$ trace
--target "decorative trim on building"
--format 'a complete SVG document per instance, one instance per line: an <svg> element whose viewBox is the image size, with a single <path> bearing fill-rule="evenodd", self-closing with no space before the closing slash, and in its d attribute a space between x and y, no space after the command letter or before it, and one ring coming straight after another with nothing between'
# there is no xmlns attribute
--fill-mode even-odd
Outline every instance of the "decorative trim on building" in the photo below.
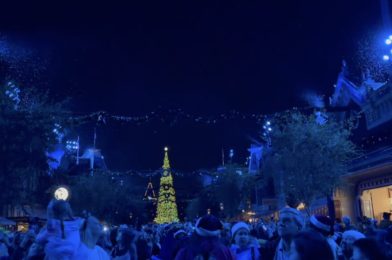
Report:
<svg viewBox="0 0 392 260"><path fill-rule="evenodd" d="M388 186L388 185L392 185L392 175L390 174L385 176L374 178L360 182L358 185L358 193L360 194L365 190L371 189Z"/></svg>

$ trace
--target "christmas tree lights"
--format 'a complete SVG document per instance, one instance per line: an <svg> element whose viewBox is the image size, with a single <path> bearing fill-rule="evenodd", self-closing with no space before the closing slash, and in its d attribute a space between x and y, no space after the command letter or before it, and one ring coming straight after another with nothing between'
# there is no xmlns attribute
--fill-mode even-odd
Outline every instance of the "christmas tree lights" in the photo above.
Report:
<svg viewBox="0 0 392 260"><path fill-rule="evenodd" d="M165 146L165 154L164 159L163 170L162 175L160 181L160 187L158 201L157 209L157 213L156 217L154 221L159 224L166 223L179 222L178 215L178 211L177 209L175 191L173 185L173 178L170 169L170 164L168 156L168 150Z"/></svg>

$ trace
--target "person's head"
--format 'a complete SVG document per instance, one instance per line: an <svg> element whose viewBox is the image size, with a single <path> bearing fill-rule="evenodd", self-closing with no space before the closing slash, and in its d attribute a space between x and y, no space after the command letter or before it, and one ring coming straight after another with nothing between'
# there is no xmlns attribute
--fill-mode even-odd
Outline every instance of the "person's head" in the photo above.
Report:
<svg viewBox="0 0 392 260"><path fill-rule="evenodd" d="M173 234L173 238L176 240L181 240L187 236L187 233L182 229L177 229L179 230L175 230L175 232Z"/></svg>
<svg viewBox="0 0 392 260"><path fill-rule="evenodd" d="M246 223L242 222L239 222L234 225L233 226L231 230L232 238L235 244L241 248L243 248L247 247L250 241L250 231L249 227Z"/></svg>
<svg viewBox="0 0 392 260"><path fill-rule="evenodd" d="M321 215L312 215L309 220L309 223L308 227L313 231L318 232L324 236L328 236L332 234L333 234L333 222L329 217Z"/></svg>
<svg viewBox="0 0 392 260"><path fill-rule="evenodd" d="M377 242L376 240L368 238L363 238L358 240L353 243L353 252L351 260L381 260L385 259L385 257L383 253L383 251L380 246Z"/></svg>
<svg viewBox="0 0 392 260"><path fill-rule="evenodd" d="M303 231L294 236L290 246L290 255L289 260L315 260L313 259L321 260L328 260L333 259L333 254L331 249L328 243L324 237L320 234L316 232L308 231Z"/></svg>
<svg viewBox="0 0 392 260"><path fill-rule="evenodd" d="M362 233L358 231L354 230L348 230L350 231L345 231L342 236L342 239L341 244L340 244L343 255L348 259L352 256L353 250L353 246L354 242L360 239L365 238L365 235Z"/></svg>
<svg viewBox="0 0 392 260"><path fill-rule="evenodd" d="M154 231L152 227L151 226L147 226L143 228L143 231L147 234L151 236L155 235L154 234Z"/></svg>
<svg viewBox="0 0 392 260"><path fill-rule="evenodd" d="M300 212L294 208L286 207L280 211L279 215L278 228L278 232L279 236L283 238L283 239L290 238L298 233L302 228L304 224L304 220Z"/></svg>
<svg viewBox="0 0 392 260"><path fill-rule="evenodd" d="M128 249L130 248L133 236L131 231L129 230L121 230L117 233L117 237L116 239L117 243L121 249L122 248Z"/></svg>
<svg viewBox="0 0 392 260"><path fill-rule="evenodd" d="M343 219L343 223L347 226L349 226L351 223L351 218L348 216L344 216Z"/></svg>
<svg viewBox="0 0 392 260"><path fill-rule="evenodd" d="M195 231L198 236L203 237L219 237L223 228L223 226L219 219L214 216L210 214L208 214L203 217L198 219L195 226Z"/></svg>
<svg viewBox="0 0 392 260"><path fill-rule="evenodd" d="M47 212L48 218L52 218L60 220L63 220L68 218L72 218L72 211L70 205L67 201L62 200L58 200L52 199L49 204L47 208Z"/></svg>
<svg viewBox="0 0 392 260"><path fill-rule="evenodd" d="M390 220L391 213L385 212L383 212L383 219L386 220Z"/></svg>

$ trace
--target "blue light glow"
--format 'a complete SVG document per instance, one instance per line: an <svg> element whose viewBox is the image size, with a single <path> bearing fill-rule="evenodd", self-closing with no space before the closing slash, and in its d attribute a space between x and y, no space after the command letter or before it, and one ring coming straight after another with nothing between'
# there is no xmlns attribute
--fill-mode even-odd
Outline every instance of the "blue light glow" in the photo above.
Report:
<svg viewBox="0 0 392 260"><path fill-rule="evenodd" d="M386 39L385 43L388 45L392 44L392 40L390 39Z"/></svg>
<svg viewBox="0 0 392 260"><path fill-rule="evenodd" d="M391 56L385 55L383 57L384 62L385 61L389 61L390 57Z"/></svg>
<svg viewBox="0 0 392 260"><path fill-rule="evenodd" d="M78 141L67 141L66 144L66 149L70 151L75 151L79 149L79 145Z"/></svg>
<svg viewBox="0 0 392 260"><path fill-rule="evenodd" d="M64 151L61 147L62 146L60 146L56 147L56 150L52 151L47 153L47 157L52 159L47 161L50 169L53 170L57 169L60 165L61 160L65 152Z"/></svg>

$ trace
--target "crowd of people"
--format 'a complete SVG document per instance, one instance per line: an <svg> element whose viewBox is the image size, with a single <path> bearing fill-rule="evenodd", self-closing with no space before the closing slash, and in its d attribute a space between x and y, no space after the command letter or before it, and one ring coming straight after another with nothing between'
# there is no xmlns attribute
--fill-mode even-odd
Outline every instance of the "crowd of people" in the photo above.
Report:
<svg viewBox="0 0 392 260"><path fill-rule="evenodd" d="M392 224L389 213L384 213L384 219L378 225L376 221L364 218L359 220L357 224L353 225L350 218L344 217L342 221L338 219L333 221L328 216L314 215L307 217L296 209L288 207L281 209L277 222L272 217L267 221L261 220L256 223L249 224L241 221L232 223L223 222L213 215L209 214L200 218L194 222L158 224L149 224L139 227L124 225L108 228L103 226L97 218L85 212L81 218L74 216L69 203L62 200L53 200L48 204L46 224L42 226L37 223L30 223L28 232L0 232L0 259L10 259L87 260L91 259L104 260L108 259L121 260L131 260L135 259L144 260L201 260L224 259L255 260L262 259L287 260L309 260L313 259L322 260L376 260L392 259Z"/></svg>

